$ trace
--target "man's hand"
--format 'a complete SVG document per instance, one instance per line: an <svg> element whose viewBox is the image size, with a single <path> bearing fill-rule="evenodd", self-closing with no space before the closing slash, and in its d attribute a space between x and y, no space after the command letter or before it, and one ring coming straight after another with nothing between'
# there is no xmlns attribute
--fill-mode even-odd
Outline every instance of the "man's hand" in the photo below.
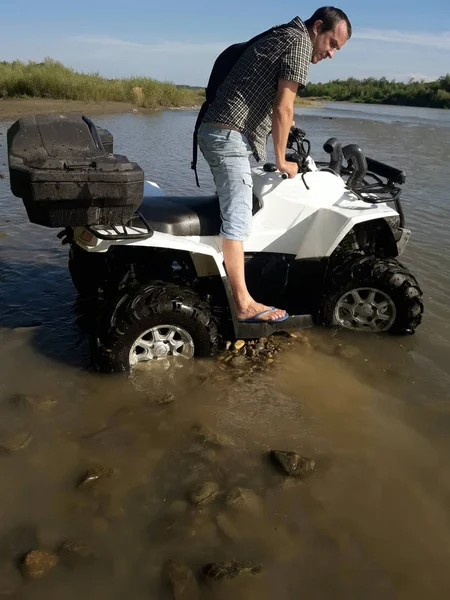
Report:
<svg viewBox="0 0 450 600"><path fill-rule="evenodd" d="M297 163L289 161L282 161L279 163L277 163L277 169L282 173L286 173L288 174L290 179L294 178L298 173L298 167Z"/></svg>
<svg viewBox="0 0 450 600"><path fill-rule="evenodd" d="M294 103L298 87L298 82L280 79L278 82L277 94L273 109L272 124L272 134L274 146L274 150L277 168L281 172L286 172L291 179L297 174L298 170L297 164L285 160L286 148L290 130L293 125L294 107Z"/></svg>

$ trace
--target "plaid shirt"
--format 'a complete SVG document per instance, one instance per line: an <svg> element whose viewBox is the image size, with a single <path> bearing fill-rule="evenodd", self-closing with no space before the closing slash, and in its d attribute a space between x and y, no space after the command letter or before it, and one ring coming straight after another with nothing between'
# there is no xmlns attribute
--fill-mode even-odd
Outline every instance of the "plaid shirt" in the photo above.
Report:
<svg viewBox="0 0 450 600"><path fill-rule="evenodd" d="M297 17L284 28L273 31L256 42L246 49L217 91L216 98L208 109L204 118L204 122L221 124L236 129L246 135L256 160L265 160L267 139L272 127L273 106L277 93L278 79L284 79L298 82L301 89L305 87L312 54L312 45L308 31L302 21Z"/></svg>

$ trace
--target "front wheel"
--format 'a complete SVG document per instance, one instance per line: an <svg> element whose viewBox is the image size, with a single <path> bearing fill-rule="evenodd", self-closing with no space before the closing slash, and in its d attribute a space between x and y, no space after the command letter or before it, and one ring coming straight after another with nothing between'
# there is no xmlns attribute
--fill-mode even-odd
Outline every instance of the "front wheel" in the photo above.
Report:
<svg viewBox="0 0 450 600"><path fill-rule="evenodd" d="M378 333L387 332L395 334L412 334L421 321L423 311L422 292L417 281L407 268L394 259L385 259L373 257L358 257L350 259L334 271L323 308L323 320L326 325L343 327L350 330Z"/></svg>
<svg viewBox="0 0 450 600"><path fill-rule="evenodd" d="M92 335L92 356L95 367L104 372L127 370L138 363L162 359L190 358L194 356L209 356L214 354L217 346L218 339L216 323L208 304L204 302L190 289L167 283L158 282L153 284L124 291L112 301L97 323L96 331Z"/></svg>

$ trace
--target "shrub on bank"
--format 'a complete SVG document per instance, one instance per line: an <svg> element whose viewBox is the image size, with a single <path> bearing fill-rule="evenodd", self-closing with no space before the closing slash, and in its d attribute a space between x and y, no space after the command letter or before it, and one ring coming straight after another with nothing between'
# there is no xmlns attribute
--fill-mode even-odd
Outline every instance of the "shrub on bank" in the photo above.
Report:
<svg viewBox="0 0 450 600"><path fill-rule="evenodd" d="M419 81L411 81L407 83L393 81L389 81L385 78L378 79L368 78L361 80L351 78L344 80L335 80L325 83L309 83L301 95L307 97L324 97L330 100L366 103L402 105L438 108L450 108L450 74L431 82Z"/></svg>
<svg viewBox="0 0 450 600"><path fill-rule="evenodd" d="M184 88L168 82L160 82L150 78L138 77L123 79L107 79L97 74L88 74L77 72L50 58L46 58L42 63L14 61L10 63L6 62L0 62L0 98L10 98L25 97L88 101L113 101L134 103L146 108L175 107L198 104L200 100L199 95L199 90Z"/></svg>

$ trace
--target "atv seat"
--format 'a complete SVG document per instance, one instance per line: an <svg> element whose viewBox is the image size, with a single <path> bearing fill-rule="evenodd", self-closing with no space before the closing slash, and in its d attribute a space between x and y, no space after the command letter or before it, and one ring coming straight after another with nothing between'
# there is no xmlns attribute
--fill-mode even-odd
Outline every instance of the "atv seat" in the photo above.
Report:
<svg viewBox="0 0 450 600"><path fill-rule="evenodd" d="M219 236L221 223L219 201L217 194L212 196L145 196L138 210L154 230L163 233L179 236ZM261 208L258 199L253 195L253 215ZM143 226L138 216L134 216L130 224L137 227Z"/></svg>

